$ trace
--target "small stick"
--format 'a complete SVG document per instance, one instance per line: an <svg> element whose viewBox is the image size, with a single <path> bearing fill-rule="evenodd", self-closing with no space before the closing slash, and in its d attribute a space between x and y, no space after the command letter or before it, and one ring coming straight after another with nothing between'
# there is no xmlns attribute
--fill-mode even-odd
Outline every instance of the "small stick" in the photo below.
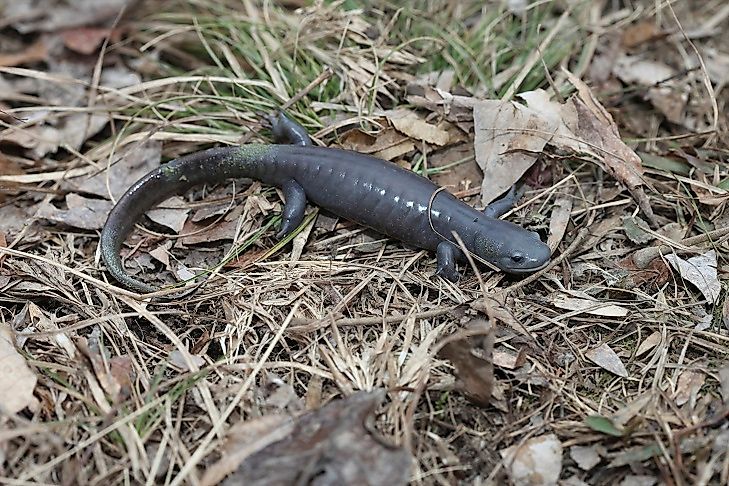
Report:
<svg viewBox="0 0 729 486"><path fill-rule="evenodd" d="M407 318L412 317L416 319L426 319L443 315L448 313L455 309L455 307L446 307L410 314L388 316L383 319L381 316L354 318L343 318L332 321L337 327L358 326L367 326L376 325L384 322L389 324L399 322ZM325 319L319 320L300 320L294 319L289 328L289 332L306 333L329 326L332 322Z"/></svg>
<svg viewBox="0 0 729 486"><path fill-rule="evenodd" d="M638 269L645 269L653 260L663 254L671 252L674 249L669 245L660 245L637 250L633 256L633 261ZM683 239L675 244L687 247L695 246L710 240L717 240L729 235L729 227L724 227L707 232L700 235ZM689 250L683 250L684 252Z"/></svg>

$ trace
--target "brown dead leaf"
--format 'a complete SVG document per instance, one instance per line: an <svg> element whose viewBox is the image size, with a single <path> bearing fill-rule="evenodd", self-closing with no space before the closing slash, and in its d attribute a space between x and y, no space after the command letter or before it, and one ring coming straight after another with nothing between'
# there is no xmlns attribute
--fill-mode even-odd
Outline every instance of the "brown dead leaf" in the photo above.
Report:
<svg viewBox="0 0 729 486"><path fill-rule="evenodd" d="M200 482L201 486L211 486L219 484L226 476L234 472L243 461L251 455L289 436L294 428L294 421L291 416L274 414L256 418L233 425L228 431L221 458L212 466L207 468Z"/></svg>
<svg viewBox="0 0 729 486"><path fill-rule="evenodd" d="M674 398L677 406L682 406L691 400L692 404L696 402L699 390L703 385L706 377L705 374L699 371L689 370L684 370L679 377Z"/></svg>
<svg viewBox="0 0 729 486"><path fill-rule="evenodd" d="M54 153L62 146L68 146L76 150L80 149L84 142L90 137L98 133L109 121L108 116L98 115L88 115L84 113L75 113L60 118L55 125L43 124L27 127L22 130L9 129L4 131L0 136L0 140L18 145L28 150L31 156L37 160L50 153Z"/></svg>
<svg viewBox="0 0 729 486"><path fill-rule="evenodd" d="M200 224L193 223L189 220L186 221L180 233L184 235L179 241L184 245L192 245L227 240L232 240L235 235L238 224L236 220L227 220L227 218L222 221L216 223L210 226L210 223Z"/></svg>
<svg viewBox="0 0 729 486"><path fill-rule="evenodd" d="M649 403L654 399L650 392L642 395L632 400L623 407L619 409L613 414L611 418L615 425L621 428L625 426L631 420L642 412Z"/></svg>
<svg viewBox="0 0 729 486"><path fill-rule="evenodd" d="M45 40L41 38L37 41L29 46L21 52L13 53L0 53L0 66L7 67L14 66L18 66L26 64L30 64L45 60L48 54Z"/></svg>
<svg viewBox="0 0 729 486"><path fill-rule="evenodd" d="M483 204L488 204L513 186L534 163L557 129L557 121L545 117L531 108L512 101L486 100L476 102L473 109L475 128L474 148L477 162L483 173L483 178L481 196ZM533 92L520 94L530 100L547 97L546 91L538 90Z"/></svg>
<svg viewBox="0 0 729 486"><path fill-rule="evenodd" d="M378 133L376 137L368 134L358 129L353 129L346 132L342 137L341 144L343 148L356 151L362 153L369 154L382 159L391 161L415 149L415 146L411 139L405 136L393 128L386 128Z"/></svg>
<svg viewBox="0 0 729 486"><path fill-rule="evenodd" d="M97 0L43 0L42 2L34 1L8 1L4 6L3 17L10 19L15 19L11 24L15 29L24 34L41 31L48 32L75 27L93 25L113 19L136 0L105 0L101 2Z"/></svg>
<svg viewBox="0 0 729 486"><path fill-rule="evenodd" d="M621 140L617 126L611 116L599 102L586 84L571 73L566 71L568 79L578 91L576 95L572 96L564 108L575 115L567 118L563 109L563 119L571 119L570 131L577 136L580 141L579 145L589 147L588 153L594 153L599 160L603 161L608 172L616 179L625 185L634 198L643 213L654 227L658 225L649 200L642 188L643 182L643 169L640 157ZM573 145L567 137L568 144Z"/></svg>
<svg viewBox="0 0 729 486"><path fill-rule="evenodd" d="M564 293L554 293L551 297L552 302L555 307L572 311L579 311L594 315L610 317L625 317L628 313L628 309L612 303L597 300L582 292L576 291L570 291L567 295Z"/></svg>
<svg viewBox="0 0 729 486"><path fill-rule="evenodd" d="M29 206L13 205L0 205L0 221L2 221L2 231L10 241L19 234L26 225L30 225L31 230L25 232L24 241L28 242L29 239L38 238L40 233L35 225L31 225L34 221L33 216L39 205Z"/></svg>
<svg viewBox="0 0 729 486"><path fill-rule="evenodd" d="M679 273L682 278L687 280L699 289L710 305L714 304L718 301L721 291L721 284L718 278L716 251L712 249L704 254L693 257L686 260L674 254L666 255L665 258Z"/></svg>
<svg viewBox="0 0 729 486"><path fill-rule="evenodd" d="M170 352L169 357L169 363L174 367L184 372L197 371L190 368L190 364L199 368L206 364L205 359L198 355L187 353L183 354L178 348Z"/></svg>
<svg viewBox="0 0 729 486"><path fill-rule="evenodd" d="M146 213L149 218L156 223L170 229L177 234L182 230L190 210L185 201L180 196L174 196L161 203L160 207L151 210Z"/></svg>
<svg viewBox="0 0 729 486"><path fill-rule="evenodd" d="M115 29L92 27L81 27L67 30L61 32L61 37L65 46L71 50L86 55L94 53L102 44L105 39L109 37L110 43L119 42L121 32L119 29Z"/></svg>
<svg viewBox="0 0 729 486"><path fill-rule="evenodd" d="M526 360L526 353L522 352L514 352L504 348L494 349L492 359L494 366L506 369L515 369L523 365Z"/></svg>
<svg viewBox="0 0 729 486"><path fill-rule="evenodd" d="M684 83L680 83L674 78L677 71L666 64L637 56L623 55L617 59L613 68L614 74L622 81L629 84L637 84L647 88L646 98L672 123L681 125L684 121L684 112L688 99L688 92Z"/></svg>
<svg viewBox="0 0 729 486"><path fill-rule="evenodd" d="M132 360L128 355L116 356L110 358L106 358L107 352L98 336L92 333L89 339L81 338L77 339L77 347L89 361L94 374L98 383L106 394L111 397L114 403L118 403L124 400L130 395L132 390L133 376Z"/></svg>
<svg viewBox="0 0 729 486"><path fill-rule="evenodd" d="M431 155L428 160L429 168L436 168L456 164L439 172L432 174L431 179L440 186L446 187L451 192L458 192L467 190L473 187L479 187L483 177L481 171L476 162L472 144L459 144L457 145L452 145Z"/></svg>
<svg viewBox="0 0 729 486"><path fill-rule="evenodd" d="M570 220L573 205L572 198L568 196L561 196L556 199L552 210L549 227L549 231L547 243L553 254L563 238Z"/></svg>
<svg viewBox="0 0 729 486"><path fill-rule="evenodd" d="M643 20L627 27L623 32L621 38L622 46L628 49L640 46L640 45L665 35L657 25L655 20Z"/></svg>
<svg viewBox="0 0 729 486"><path fill-rule="evenodd" d="M438 357L451 361L456 369L457 382L456 387L461 392L471 401L480 406L487 406L490 402L494 379L493 370L493 356L494 334L493 329L485 319L474 319L465 327L464 331L457 332L446 338L447 342L437 353ZM483 334L473 335L475 331Z"/></svg>
<svg viewBox="0 0 729 486"><path fill-rule="evenodd" d="M433 144L439 146L445 146L449 141L449 136L448 132L423 120L413 112L406 110L398 110L387 116L394 128L411 138Z"/></svg>
<svg viewBox="0 0 729 486"><path fill-rule="evenodd" d="M33 393L37 381L37 377L28 366L24 357L16 350L13 333L10 327L4 323L0 323L0 414L5 415L12 415L20 411L33 402Z"/></svg>
<svg viewBox="0 0 729 486"><path fill-rule="evenodd" d="M149 251L149 255L160 262L164 265L166 269L170 269L170 255L169 251L172 246L172 241L165 241L164 243Z"/></svg>
<svg viewBox="0 0 729 486"><path fill-rule="evenodd" d="M648 284L655 287L659 287L665 284L671 276L670 270L667 264L661 259L654 259L644 268L639 268L636 264L632 255L618 261L617 266L630 272L625 279L623 285L629 287L639 287Z"/></svg>
<svg viewBox="0 0 729 486"><path fill-rule="evenodd" d="M663 337L661 331L655 331L643 340L636 351L636 356L640 356L645 353L659 345Z"/></svg>
<svg viewBox="0 0 729 486"><path fill-rule="evenodd" d="M265 424L255 435L249 434L246 443L236 444L233 461L229 456L216 465L224 469L223 474L214 467L209 469L202 484L213 485L224 474L237 466L237 470L221 484L230 485L308 484L325 476L329 484L405 485L409 477L412 459L406 449L386 444L381 438L374 435L367 426L367 422L385 395L382 391L360 392L345 399L335 400L318 410L301 415L292 424L288 422Z"/></svg>
<svg viewBox="0 0 729 486"><path fill-rule="evenodd" d="M134 144L126 146L115 154L115 158L106 170L87 177L78 177L67 181L63 187L67 189L107 198L111 195L117 201L128 188L143 176L160 165L162 145L160 141L149 140L141 144Z"/></svg>
<svg viewBox="0 0 729 486"><path fill-rule="evenodd" d="M619 357L606 342L597 347L589 350L585 353L585 357L594 363L608 371L624 378L628 378L628 373L624 365Z"/></svg>
<svg viewBox="0 0 729 486"><path fill-rule="evenodd" d="M53 318L53 316L46 313L37 305L30 302L27 306L27 313L28 321L25 331L34 330L42 332L48 332L59 331L59 327ZM68 335L68 334L61 332L45 337L40 337L34 338L45 340L54 343L59 347L64 350L68 357L73 358L76 356L76 347Z"/></svg>
<svg viewBox="0 0 729 486"><path fill-rule="evenodd" d="M113 205L110 201L86 198L73 193L67 195L65 199L67 207L67 209L59 209L49 203L42 206L36 215L40 218L43 218L49 221L87 230L94 230L102 228Z"/></svg>

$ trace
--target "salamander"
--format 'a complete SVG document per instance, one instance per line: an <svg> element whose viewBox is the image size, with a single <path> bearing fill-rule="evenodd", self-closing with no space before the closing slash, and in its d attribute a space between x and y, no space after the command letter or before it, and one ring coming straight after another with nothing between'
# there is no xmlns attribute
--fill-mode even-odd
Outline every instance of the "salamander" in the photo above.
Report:
<svg viewBox="0 0 729 486"><path fill-rule="evenodd" d="M455 282L459 277L455 263L466 258L452 234L456 232L470 253L507 273L530 273L545 267L550 259L550 249L536 233L499 218L517 201L514 191L480 211L461 201L426 178L390 162L352 151L314 146L304 128L282 113L268 117L276 144L250 144L209 149L175 159L151 171L130 187L112 209L100 235L100 253L110 274L124 286L144 293L159 290L126 274L120 256L121 246L139 218L148 210L173 195L182 193L199 184L221 182L231 178L252 178L281 188L285 200L278 238L288 235L302 222L307 200L339 216L411 245L436 252L437 274Z"/></svg>

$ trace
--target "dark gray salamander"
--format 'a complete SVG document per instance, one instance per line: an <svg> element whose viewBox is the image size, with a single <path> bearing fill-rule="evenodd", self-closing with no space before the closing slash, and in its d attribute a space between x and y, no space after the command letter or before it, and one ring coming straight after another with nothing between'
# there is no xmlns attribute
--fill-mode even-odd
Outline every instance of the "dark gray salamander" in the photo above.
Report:
<svg viewBox="0 0 729 486"><path fill-rule="evenodd" d="M340 216L417 247L436 251L438 264L437 273L453 281L459 279L454 262L463 260L464 255L453 241L452 232L457 232L468 250L482 259L509 273L528 273L543 268L550 260L550 251L537 234L512 223L497 219L514 204L513 197L497 201L483 211L477 210L443 190L432 196L439 188L429 180L392 163L352 151L312 146L304 128L282 115L271 119L275 138L295 144L269 145L252 144L236 147L214 148L176 159L150 172L131 187L120 199L111 212L101 234L101 255L113 277L125 286L144 293L158 290L132 277L125 272L119 253L121 245L143 213L169 197L204 183L216 183L232 178L252 178L282 188L285 199L279 238L294 230L302 221L307 200Z"/></svg>

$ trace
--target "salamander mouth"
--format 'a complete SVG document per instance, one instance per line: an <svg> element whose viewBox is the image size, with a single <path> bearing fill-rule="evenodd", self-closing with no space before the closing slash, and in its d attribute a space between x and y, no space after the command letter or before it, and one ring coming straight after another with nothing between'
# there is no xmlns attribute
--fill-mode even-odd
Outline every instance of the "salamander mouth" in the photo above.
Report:
<svg viewBox="0 0 729 486"><path fill-rule="evenodd" d="M536 267L520 268L513 268L505 269L504 271L511 274L520 274L518 275L533 273L541 270L547 267L551 260L549 260Z"/></svg>

